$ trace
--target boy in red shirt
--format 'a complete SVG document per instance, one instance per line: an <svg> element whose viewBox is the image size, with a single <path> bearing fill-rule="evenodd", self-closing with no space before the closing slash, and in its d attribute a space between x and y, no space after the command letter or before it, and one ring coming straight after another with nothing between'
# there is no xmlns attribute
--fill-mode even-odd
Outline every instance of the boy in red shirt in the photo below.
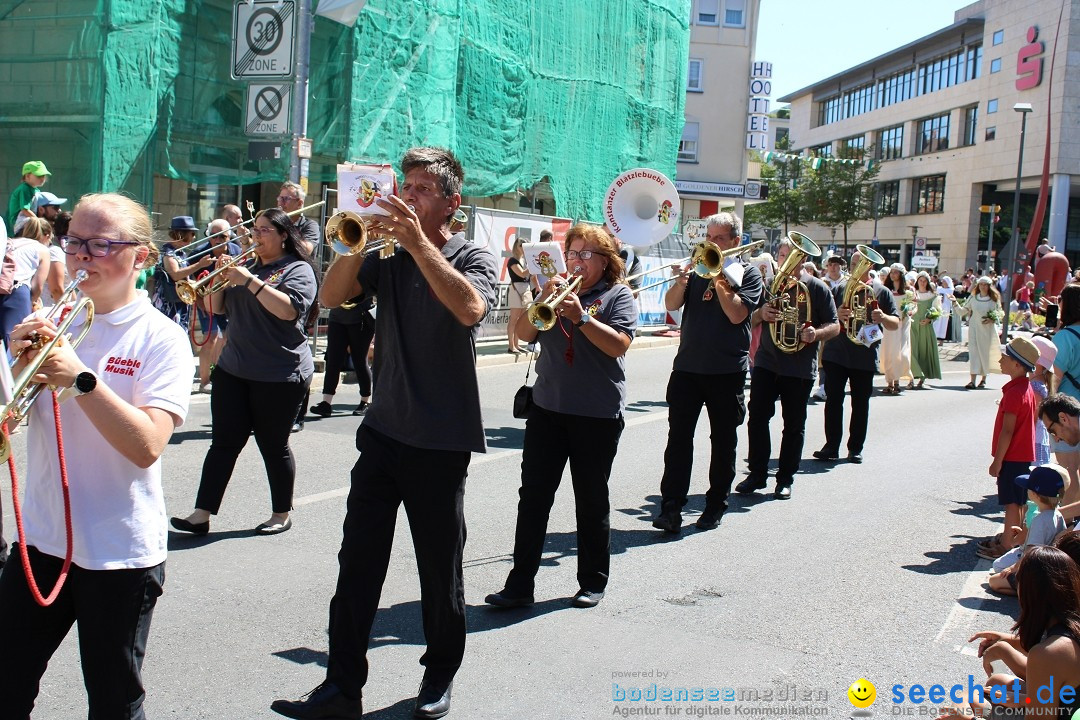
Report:
<svg viewBox="0 0 1080 720"><path fill-rule="evenodd" d="M998 502L1005 507L1004 527L1022 526L1023 508L1027 501L1026 491L1013 482L1019 475L1026 474L1035 457L1034 424L1036 417L1036 400L1027 375L1034 371L1039 355L1038 348L1029 339L1019 337L1012 339L1001 354L1000 365L1002 373L1010 377L1003 390L995 421L993 436L993 461L989 469L990 475L997 478ZM1000 538L979 547L978 554L985 558L995 558L1012 548L1008 544L1009 533L1001 533Z"/></svg>

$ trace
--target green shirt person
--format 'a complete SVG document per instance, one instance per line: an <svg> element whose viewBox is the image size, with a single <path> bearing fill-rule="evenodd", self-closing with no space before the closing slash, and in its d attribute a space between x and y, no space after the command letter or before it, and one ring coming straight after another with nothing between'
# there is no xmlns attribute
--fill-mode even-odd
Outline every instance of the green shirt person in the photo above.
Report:
<svg viewBox="0 0 1080 720"><path fill-rule="evenodd" d="M32 202L40 187L44 185L50 173L42 161L29 161L23 165L22 181L10 195L6 219L8 228L13 229L17 219L21 214L32 218L35 214L30 208Z"/></svg>

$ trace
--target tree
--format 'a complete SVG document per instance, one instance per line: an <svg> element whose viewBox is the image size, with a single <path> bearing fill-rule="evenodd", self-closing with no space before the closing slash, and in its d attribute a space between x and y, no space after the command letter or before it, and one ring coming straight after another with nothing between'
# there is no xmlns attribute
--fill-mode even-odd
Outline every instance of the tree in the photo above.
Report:
<svg viewBox="0 0 1080 720"><path fill-rule="evenodd" d="M872 219L875 211L876 181L880 168L876 162L867 160L873 157L872 149L853 147L842 147L838 158L823 158L819 166L807 172L809 176L805 184L806 212L809 218L823 225L843 229L844 254L847 254L849 228L858 221Z"/></svg>
<svg viewBox="0 0 1080 720"><path fill-rule="evenodd" d="M770 162L761 164L761 180L768 188L766 201L746 207L745 215L746 225L756 224L766 228L782 228L785 235L789 232L789 226L803 226L803 194L800 184L801 170L799 158L785 159L790 150L790 142L788 138L781 138L776 145L777 156Z"/></svg>

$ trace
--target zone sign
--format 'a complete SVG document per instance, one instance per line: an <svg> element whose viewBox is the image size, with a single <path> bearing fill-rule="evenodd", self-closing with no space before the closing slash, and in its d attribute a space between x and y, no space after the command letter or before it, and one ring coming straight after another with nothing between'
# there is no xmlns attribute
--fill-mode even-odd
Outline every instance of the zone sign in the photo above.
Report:
<svg viewBox="0 0 1080 720"><path fill-rule="evenodd" d="M292 76L294 69L294 42L296 31L296 9L295 0L256 0L249 2L237 2L234 8L233 37L233 50L231 62L231 74L234 79L245 78L279 78Z"/></svg>

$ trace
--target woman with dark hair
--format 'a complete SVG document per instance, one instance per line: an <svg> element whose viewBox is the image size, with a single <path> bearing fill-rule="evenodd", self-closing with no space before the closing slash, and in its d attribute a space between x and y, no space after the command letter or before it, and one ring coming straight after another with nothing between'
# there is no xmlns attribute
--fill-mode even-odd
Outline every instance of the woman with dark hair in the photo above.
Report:
<svg viewBox="0 0 1080 720"><path fill-rule="evenodd" d="M517 354L521 352L517 330L518 322L523 314L525 309L532 300L532 294L529 283L530 279L530 273L524 261L524 252L522 246L522 241L519 237L514 243L511 256L507 262L507 272L510 283L508 295L509 309L508 332L508 353Z"/></svg>
<svg viewBox="0 0 1080 720"><path fill-rule="evenodd" d="M1061 689L1080 686L1080 568L1070 556L1056 547L1033 546L1026 550L1017 567L1015 575L1020 614L1011 634L994 631L976 633L970 641L981 639L978 652L988 676L983 702L967 698L975 712L984 716L994 705L1034 710L1042 707L1044 715L1055 716L1070 707L1059 703ZM1012 673L994 673L991 664L1000 659ZM1004 698L994 695L993 686L1003 686L1011 688ZM1018 697L1010 691L1016 680L1024 682L1023 691Z"/></svg>
<svg viewBox="0 0 1080 720"><path fill-rule="evenodd" d="M633 294L623 279L624 264L611 237L599 227L576 225L565 238L566 262L571 274L583 278L579 288L555 307L559 314L552 328L541 331L524 314L515 328L523 342L539 342L542 349L538 360L532 407L526 423L513 566L503 590L486 596L487 603L500 607L521 607L534 603L534 582L541 560L549 513L566 465L569 460L577 513L579 588L571 604L583 608L595 607L604 594L610 567L610 540L608 479L624 423L626 392L624 358L636 330L638 313ZM555 278L546 285L539 301L549 301L564 288L565 279Z"/></svg>
<svg viewBox="0 0 1080 720"><path fill-rule="evenodd" d="M1052 339L1057 349L1054 365L1057 391L1080 401L1080 284L1069 284L1064 286L1059 297L1059 330L1055 332ZM1055 454L1056 460L1069 471L1070 481L1064 492L1063 504L1070 504L1080 501L1080 478L1080 445L1071 445L1057 438L1051 438L1051 449Z"/></svg>
<svg viewBox="0 0 1080 720"><path fill-rule="evenodd" d="M265 535L287 531L292 525L290 516L295 478L295 462L289 443L290 428L315 370L303 326L307 311L316 297L316 279L313 265L301 242L300 234L285 212L273 207L257 215L252 232L255 242L256 263L251 266L231 264L229 255L219 257L217 264L229 286L210 295L213 311L228 316L230 337L211 376L212 443L205 459L194 512L185 518L171 518L176 529L197 534L209 533L210 516L217 513L238 457L253 430L266 469L272 498L272 516L254 530Z"/></svg>
<svg viewBox="0 0 1080 720"><path fill-rule="evenodd" d="M916 305L913 291L909 288L905 277L906 269L902 264L896 263L891 266L882 283L892 294L899 313L901 323L899 328L895 330L884 329L880 357L882 369L887 385L882 394L901 395L900 378L912 378L911 365L911 325L910 318L914 311Z"/></svg>
<svg viewBox="0 0 1080 720"><path fill-rule="evenodd" d="M933 323L941 314L942 303L940 295L936 292L927 272L921 270L916 277L914 290L917 305L913 317L911 329L912 374L920 380L917 385L909 383L908 388L923 389L926 378L941 379L940 362Z"/></svg>

